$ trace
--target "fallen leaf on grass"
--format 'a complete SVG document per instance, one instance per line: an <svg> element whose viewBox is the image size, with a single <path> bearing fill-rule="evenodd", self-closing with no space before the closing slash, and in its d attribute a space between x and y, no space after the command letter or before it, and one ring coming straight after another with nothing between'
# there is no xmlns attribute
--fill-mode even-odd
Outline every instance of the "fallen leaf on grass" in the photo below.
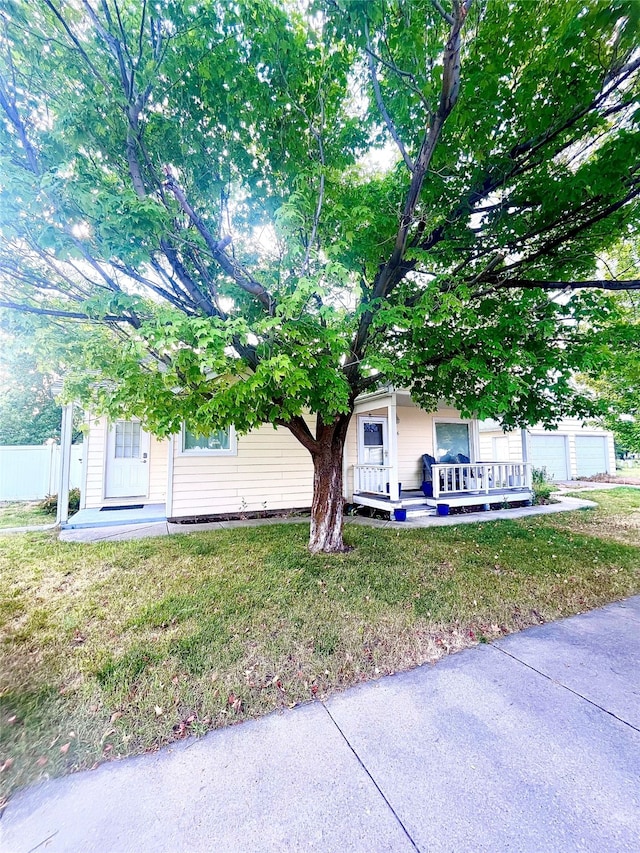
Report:
<svg viewBox="0 0 640 853"><path fill-rule="evenodd" d="M159 706L156 705L154 710L157 717L162 716L164 713L163 709Z"/></svg>
<svg viewBox="0 0 640 853"><path fill-rule="evenodd" d="M110 723L112 724L117 720L123 716L123 712L121 711L116 711L111 715L110 719Z"/></svg>
<svg viewBox="0 0 640 853"><path fill-rule="evenodd" d="M7 758L4 762L0 767L0 773L11 768L12 765L14 760L11 758Z"/></svg>
<svg viewBox="0 0 640 853"><path fill-rule="evenodd" d="M228 697L228 705L232 708L235 713L241 713L243 710L243 701L241 697L237 697L234 693L230 693Z"/></svg>
<svg viewBox="0 0 640 853"><path fill-rule="evenodd" d="M41 757L37 759L36 763L38 767L43 767L47 764L48 760L48 758L44 756L41 756Z"/></svg>
<svg viewBox="0 0 640 853"><path fill-rule="evenodd" d="M67 742L67 743L61 746L60 749L60 753L65 755L68 751L70 746L70 742Z"/></svg>

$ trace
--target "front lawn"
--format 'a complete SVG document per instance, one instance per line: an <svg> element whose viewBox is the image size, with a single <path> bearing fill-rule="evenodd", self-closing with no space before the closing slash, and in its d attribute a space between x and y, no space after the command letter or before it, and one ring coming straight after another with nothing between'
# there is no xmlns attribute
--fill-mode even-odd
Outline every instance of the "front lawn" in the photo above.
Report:
<svg viewBox="0 0 640 853"><path fill-rule="evenodd" d="M53 524L55 523L55 512L52 514L41 508L41 501L15 501L11 502L0 502L0 529L7 528Z"/></svg>
<svg viewBox="0 0 640 853"><path fill-rule="evenodd" d="M640 489L589 492L600 509L475 525L409 530L349 526L346 537L356 550L338 557L312 556L306 551L306 525L279 525L91 545L60 542L49 532L0 537L0 636L3 665L0 707L0 776L5 790L115 757L152 750L172 740L326 696L355 683L437 659L445 654L534 624L579 612L640 591Z"/></svg>

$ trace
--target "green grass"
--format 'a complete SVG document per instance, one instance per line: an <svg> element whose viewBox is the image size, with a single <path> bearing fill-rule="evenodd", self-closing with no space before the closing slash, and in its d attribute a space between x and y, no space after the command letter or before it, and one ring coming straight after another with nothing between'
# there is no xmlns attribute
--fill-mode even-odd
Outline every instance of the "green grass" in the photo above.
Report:
<svg viewBox="0 0 640 853"><path fill-rule="evenodd" d="M36 502L0 502L0 529L6 528L52 524L55 522L55 512L53 515L40 508L40 501Z"/></svg>
<svg viewBox="0 0 640 853"><path fill-rule="evenodd" d="M5 790L112 758L152 750L172 740L318 698L365 680L437 659L442 655L531 625L581 611L640 591L640 490L618 489L588 493L601 506L595 510L443 528L384 530L362 526L347 527L346 538L356 549L340 556L311 556L306 549L306 525L287 524L93 545L60 542L46 532L0 537L0 653L3 661L0 712L0 778Z"/></svg>

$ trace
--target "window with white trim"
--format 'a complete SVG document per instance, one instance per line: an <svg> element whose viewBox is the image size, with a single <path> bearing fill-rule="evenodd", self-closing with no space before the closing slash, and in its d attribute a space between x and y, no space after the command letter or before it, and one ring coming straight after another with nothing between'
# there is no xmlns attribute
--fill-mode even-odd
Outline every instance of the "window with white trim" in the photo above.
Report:
<svg viewBox="0 0 640 853"><path fill-rule="evenodd" d="M192 455L237 455L237 442L235 430L232 426L224 429L215 430L208 434L203 435L191 430L183 425L181 448L182 453Z"/></svg>

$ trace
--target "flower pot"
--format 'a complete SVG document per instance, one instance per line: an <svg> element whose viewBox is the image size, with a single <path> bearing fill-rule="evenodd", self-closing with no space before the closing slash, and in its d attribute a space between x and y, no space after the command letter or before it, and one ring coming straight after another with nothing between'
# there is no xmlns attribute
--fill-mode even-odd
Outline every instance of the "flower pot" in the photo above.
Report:
<svg viewBox="0 0 640 853"><path fill-rule="evenodd" d="M450 511L450 509L449 505L445 504L438 504L437 507L437 514L440 516L448 516Z"/></svg>
<svg viewBox="0 0 640 853"><path fill-rule="evenodd" d="M396 508L394 511L394 520L399 522L406 521L407 514L407 510L404 508Z"/></svg>

